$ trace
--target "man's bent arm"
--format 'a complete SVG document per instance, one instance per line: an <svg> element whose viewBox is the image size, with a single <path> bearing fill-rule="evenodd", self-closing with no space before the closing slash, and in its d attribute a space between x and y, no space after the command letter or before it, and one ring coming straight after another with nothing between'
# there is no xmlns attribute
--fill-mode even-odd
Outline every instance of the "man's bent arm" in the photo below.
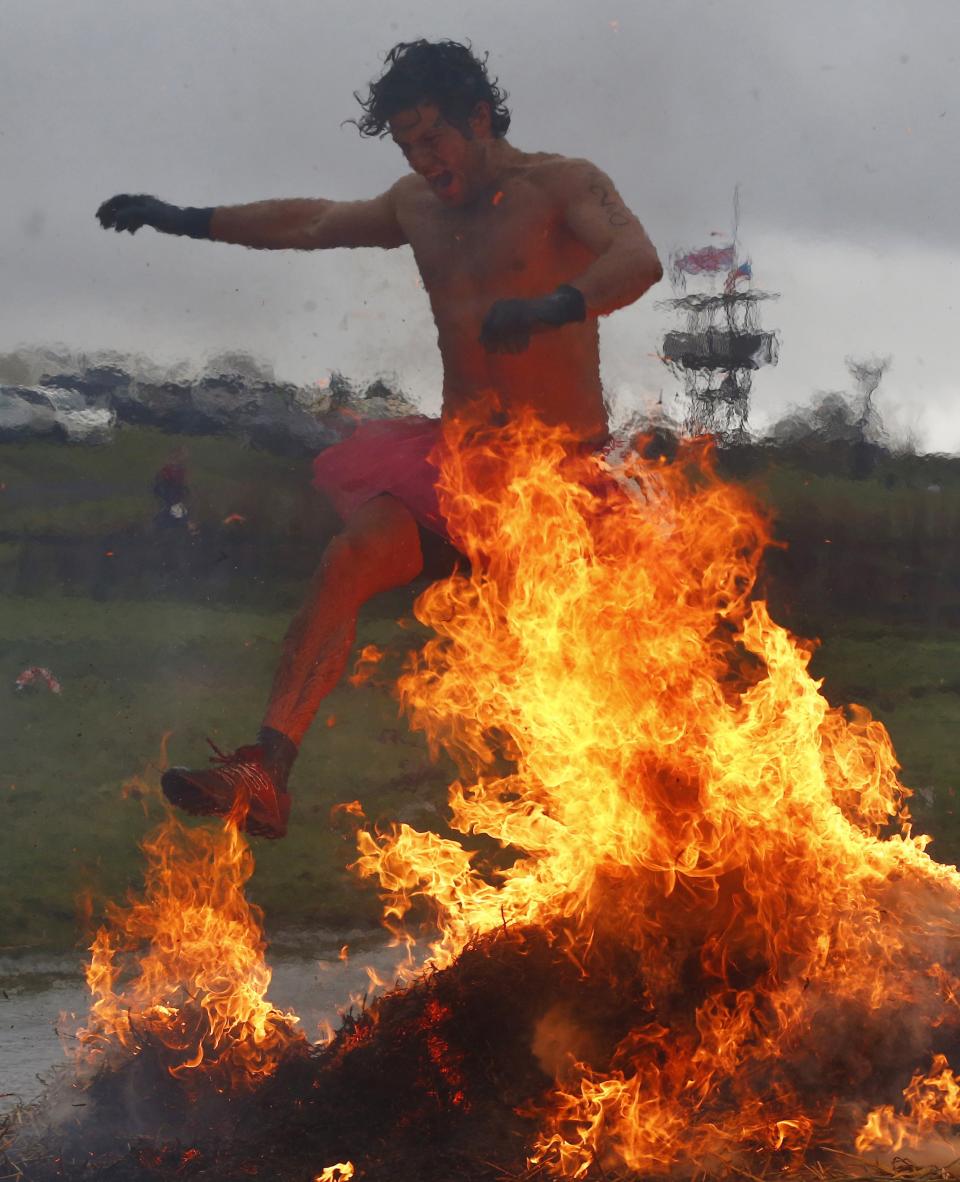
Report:
<svg viewBox="0 0 960 1182"><path fill-rule="evenodd" d="M623 202L609 177L586 161L566 160L557 172L555 182L566 225L576 238L596 254L595 261L583 272L569 281L583 295L588 315L605 315L635 301L663 277L663 269L655 249L639 221Z"/></svg>
<svg viewBox="0 0 960 1182"><path fill-rule="evenodd" d="M405 245L406 237L397 220L393 190L371 200L361 201L334 201L322 199L279 199L241 205L215 207L210 224L210 237L214 240L263 249L298 249L305 250L368 246L388 249Z"/></svg>

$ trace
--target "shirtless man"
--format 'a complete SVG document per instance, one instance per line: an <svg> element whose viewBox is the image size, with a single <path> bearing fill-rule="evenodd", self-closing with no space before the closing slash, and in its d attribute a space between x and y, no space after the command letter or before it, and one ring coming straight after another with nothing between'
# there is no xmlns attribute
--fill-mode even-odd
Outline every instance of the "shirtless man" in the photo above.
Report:
<svg viewBox="0 0 960 1182"><path fill-rule="evenodd" d="M399 44L388 54L383 75L371 85L358 126L364 136L391 136L412 171L373 200L290 199L204 209L174 207L152 197L120 195L104 203L96 213L103 227L134 232L145 224L163 232L265 249L412 248L434 314L443 364L443 418L453 416L494 391L505 413L526 405L548 423L564 424L585 444L601 444L608 432L599 371L598 318L637 300L663 276L655 248L606 175L587 161L518 150L505 139L511 117L483 62L457 42ZM422 572L421 526L444 534L428 455L439 436L438 420L419 418L362 424L348 440L320 454L315 463L315 485L329 495L344 524L326 548L304 605L290 628L256 745L241 747L206 770L170 768L161 779L167 798L190 813L224 815L239 803L248 832L270 837L284 836L291 804L286 782L301 741L325 696L337 685L348 660L360 607L375 594L410 582Z"/></svg>

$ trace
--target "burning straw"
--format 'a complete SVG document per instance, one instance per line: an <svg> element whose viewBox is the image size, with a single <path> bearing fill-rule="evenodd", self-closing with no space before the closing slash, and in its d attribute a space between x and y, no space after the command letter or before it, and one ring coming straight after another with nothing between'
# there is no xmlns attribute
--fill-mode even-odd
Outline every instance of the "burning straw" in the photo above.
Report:
<svg viewBox="0 0 960 1182"><path fill-rule="evenodd" d="M888 733L861 708L831 709L808 671L810 649L777 625L752 591L769 530L744 490L719 480L706 442L684 443L672 464L636 452L615 470L532 419L494 430L451 425L442 452L442 504L471 569L433 586L418 600L418 616L436 633L402 677L398 691L413 723L458 761L461 776L450 788L451 823L464 843L403 826L359 834L359 872L380 881L387 924L401 940L432 931L431 960L411 985L347 1021L329 1048L309 1048L265 1000L265 962L245 952L222 978L208 975L223 946L234 947L247 851L234 830L210 858L188 842L168 865L173 881L218 882L222 860L235 867L230 897L206 896L227 923L185 979L181 952L205 921L186 916L174 942L150 934L161 891L126 911L127 926L99 938L101 996L90 1027L104 1046L104 1066L86 1092L129 1084L128 1094L158 1096L146 1148L111 1147L114 1174L89 1146L95 1121L81 1121L57 1170L35 1158L31 1178L74 1177L80 1160L104 1177L321 1177L338 1162L358 1179L511 1177L766 1176L785 1170L927 1181L895 1154L947 1170L960 1090L950 1066L959 1051L958 873L929 859L926 838L914 837ZM134 1018L115 1002L114 957L146 941L159 961L139 979ZM216 1095L215 1136L201 1136L197 1113ZM150 1058L162 1065L163 1088L136 1072ZM181 1118L190 1146L171 1131Z"/></svg>

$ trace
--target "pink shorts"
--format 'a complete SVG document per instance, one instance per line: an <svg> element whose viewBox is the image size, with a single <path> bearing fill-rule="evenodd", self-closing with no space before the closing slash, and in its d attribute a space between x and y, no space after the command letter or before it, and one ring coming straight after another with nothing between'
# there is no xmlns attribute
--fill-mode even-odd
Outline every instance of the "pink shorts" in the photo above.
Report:
<svg viewBox="0 0 960 1182"><path fill-rule="evenodd" d="M404 418L364 421L342 442L329 447L317 456L313 465L313 485L329 498L340 517L345 520L363 505L379 495L388 494L395 497L409 509L419 524L449 540L446 525L440 512L436 490L438 468L428 459L440 437L440 420L421 416L409 416Z"/></svg>

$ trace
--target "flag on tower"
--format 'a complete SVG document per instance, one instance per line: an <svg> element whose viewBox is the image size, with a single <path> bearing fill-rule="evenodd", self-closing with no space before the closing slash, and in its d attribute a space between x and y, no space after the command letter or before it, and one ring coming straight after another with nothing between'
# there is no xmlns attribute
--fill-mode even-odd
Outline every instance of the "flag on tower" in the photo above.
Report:
<svg viewBox="0 0 960 1182"><path fill-rule="evenodd" d="M746 260L734 268L729 271L724 286L724 290L725 294L732 294L735 290L738 279L752 279L752 267L750 261Z"/></svg>

